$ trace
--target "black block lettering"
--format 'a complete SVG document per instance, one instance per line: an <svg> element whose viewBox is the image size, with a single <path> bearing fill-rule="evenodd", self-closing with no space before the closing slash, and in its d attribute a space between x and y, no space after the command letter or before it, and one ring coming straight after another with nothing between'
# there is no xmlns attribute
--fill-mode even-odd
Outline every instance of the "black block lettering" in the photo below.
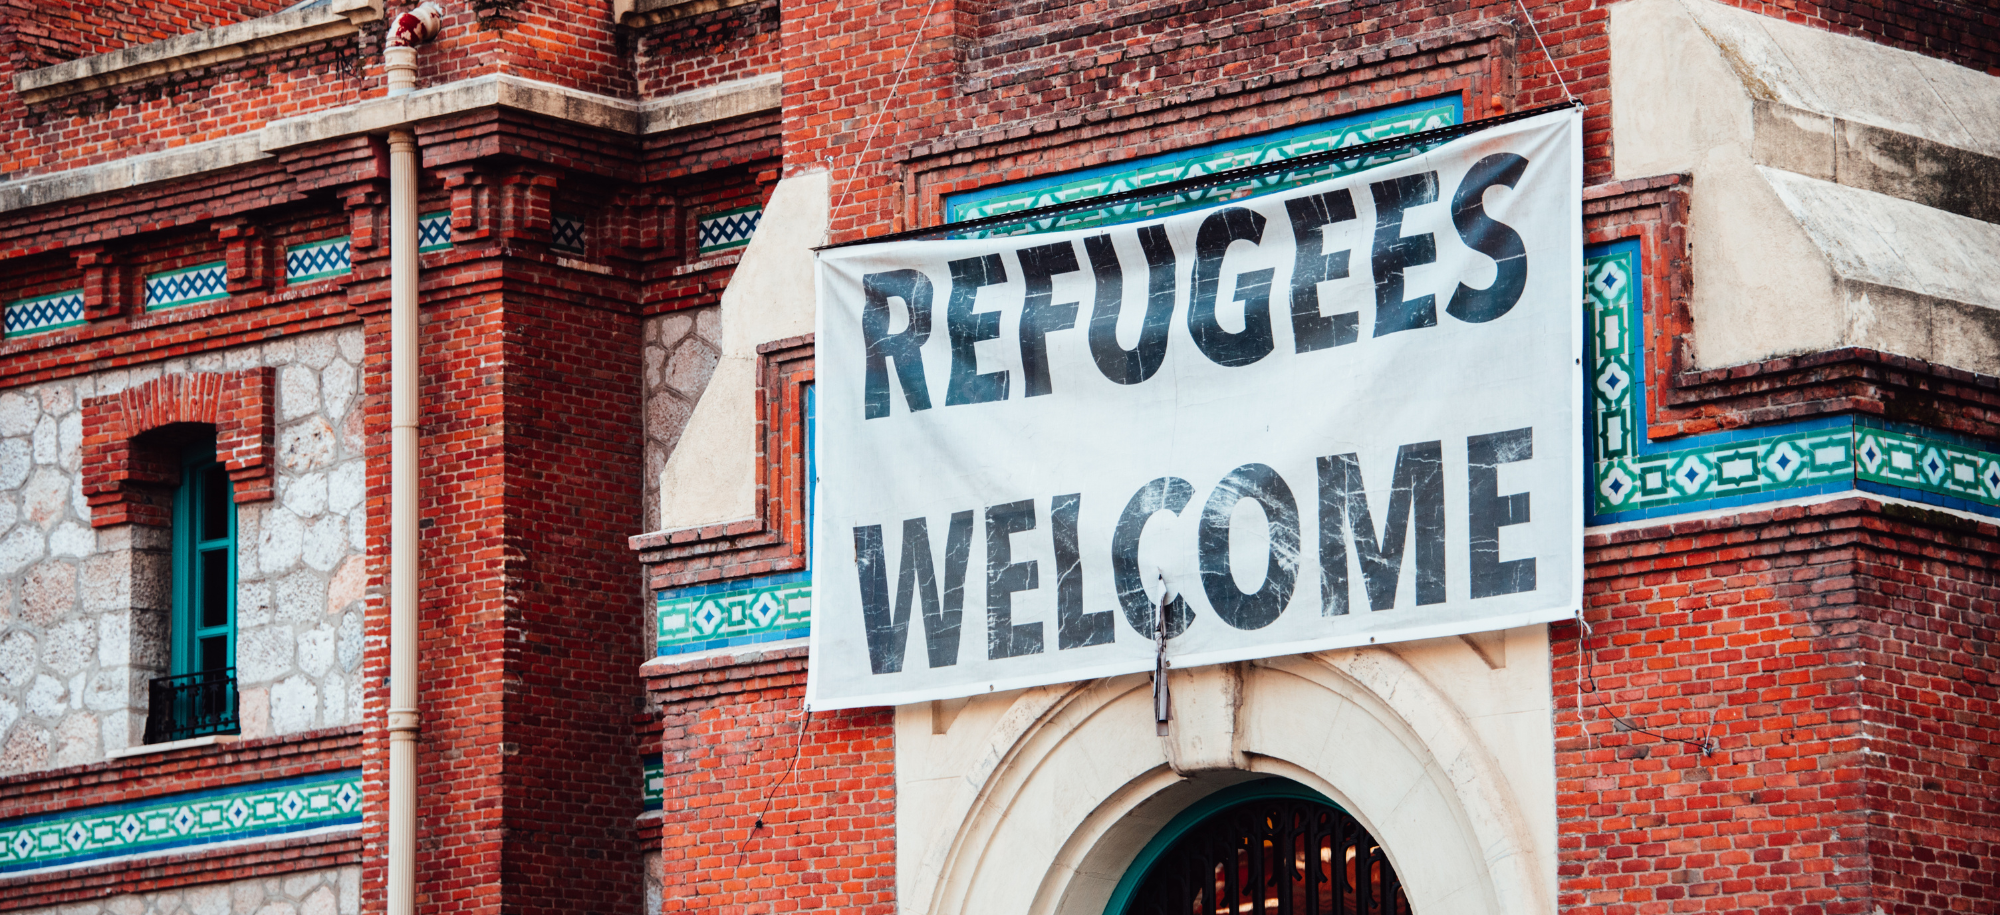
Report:
<svg viewBox="0 0 2000 915"><path fill-rule="evenodd" d="M1144 527L1153 514L1164 511L1178 515L1192 499L1194 487L1186 481L1172 476L1151 480L1133 495L1122 512L1114 531L1112 547L1112 564L1114 583L1126 621L1138 633L1148 639L1153 639L1159 610L1146 591L1147 577L1139 565L1139 546ZM1167 616L1167 639L1177 637L1191 625L1194 614L1178 594L1169 604Z"/></svg>
<svg viewBox="0 0 2000 915"><path fill-rule="evenodd" d="M1290 293L1291 312L1296 352L1303 353L1354 343L1358 335L1358 311L1322 316L1318 286L1321 282L1349 277L1350 251L1323 253L1325 228L1331 224L1354 219L1356 215L1351 194L1346 188L1331 192L1287 201L1286 206L1296 245L1295 262Z"/></svg>
<svg viewBox="0 0 2000 915"><path fill-rule="evenodd" d="M1132 385L1148 380L1163 363L1175 303L1176 285L1176 257L1163 227L1155 225L1141 227L1137 234L1148 262L1148 297L1139 340L1134 350L1125 350L1117 341L1117 327L1122 306L1123 270L1108 234L1085 238L1085 248L1096 281L1095 298L1087 336L1092 356L1102 375L1117 384Z"/></svg>
<svg viewBox="0 0 2000 915"><path fill-rule="evenodd" d="M1051 393L1052 386L1049 372L1045 337L1047 333L1075 327L1079 302L1052 304L1052 277L1077 271L1079 267L1071 242L1053 244L1025 249L1018 252L1026 290L1019 326L1025 396L1032 397Z"/></svg>
<svg viewBox="0 0 2000 915"><path fill-rule="evenodd" d="M952 283L947 306L947 324L952 360L946 405L958 405L1006 400L1009 387L1009 373L1004 370L983 374L978 371L975 344L999 337L999 312L973 312L978 288L1007 282L1004 263L998 254L948 262Z"/></svg>
<svg viewBox="0 0 2000 915"><path fill-rule="evenodd" d="M865 275L863 279L864 302L861 322L865 349L864 418L869 419L887 417L891 409L887 363L893 362L908 408L913 412L931 408L920 352L931 331L932 286L928 278L919 271L906 269ZM894 334L887 332L892 318L889 299L902 298L910 317L907 328Z"/></svg>
<svg viewBox="0 0 2000 915"><path fill-rule="evenodd" d="M1531 515L1530 493L1517 493L1499 496L1497 465L1533 458L1532 427L1490 434L1471 436L1467 443L1469 487L1468 495L1471 595L1473 599L1536 590L1536 560L1532 557L1507 561L1499 561L1498 530L1503 526L1527 523Z"/></svg>
<svg viewBox="0 0 2000 915"><path fill-rule="evenodd" d="M1041 653L1044 647L1041 622L1016 625L1012 623L1012 596L1015 592L1038 589L1039 585L1038 564L1034 561L1012 562L1009 536L1035 529L1036 524L1034 500L1021 500L987 508L986 536L987 544L987 599L989 660Z"/></svg>
<svg viewBox="0 0 2000 915"><path fill-rule="evenodd" d="M1057 570L1057 618L1059 650L1111 643L1114 637L1112 612L1107 610L1090 613L1083 612L1083 576L1078 538L1078 525L1081 497L1079 493L1053 497L1051 513L1055 559Z"/></svg>
<svg viewBox="0 0 2000 915"><path fill-rule="evenodd" d="M1270 353L1274 347L1270 313L1270 286L1274 271L1270 269L1248 270L1237 276L1232 301L1243 301L1245 308L1245 329L1234 334L1223 330L1217 318L1218 292L1224 257L1229 246L1236 241L1259 242L1266 220L1262 215L1242 207L1226 207L1206 216L1197 233L1188 326L1197 348L1214 363L1228 367L1249 366Z"/></svg>
<svg viewBox="0 0 2000 915"><path fill-rule="evenodd" d="M1445 537L1441 443L1433 441L1402 446L1398 452L1386 522L1378 540L1356 454L1342 454L1318 458L1322 608L1324 616L1349 613L1346 530L1352 530L1372 611L1393 609L1405 546L1414 520L1416 599L1421 606L1446 600Z"/></svg>
<svg viewBox="0 0 2000 915"><path fill-rule="evenodd" d="M1514 187L1524 173L1528 160L1512 153L1497 153L1483 158L1470 169L1453 198L1452 215L1457 232L1467 246L1495 260L1496 274L1493 284L1484 289L1472 289L1461 283L1456 288L1446 308L1447 314L1470 323L1488 322L1505 315L1519 300L1525 287L1527 260L1523 240L1512 228L1489 217L1484 210L1484 193L1494 186Z"/></svg>
<svg viewBox="0 0 2000 915"><path fill-rule="evenodd" d="M1436 172L1427 172L1370 184L1376 210L1376 222L1371 257L1376 289L1376 313L1373 335L1378 337L1399 331L1436 326L1435 296L1428 294L1404 301L1405 271L1408 267L1434 263L1436 259L1434 238L1428 233L1410 236L1401 235L1404 211L1412 207L1437 201L1438 182Z"/></svg>
<svg viewBox="0 0 2000 915"><path fill-rule="evenodd" d="M1268 465L1251 463L1237 468L1217 484L1200 517L1197 546L1204 591L1220 619L1236 629L1253 630L1269 625L1279 617L1292 597L1296 583L1300 537L1298 510L1291 490L1281 476ZM1266 517L1270 543L1265 579L1257 591L1246 594L1237 588L1230 564L1229 548L1231 515L1238 502L1246 497L1259 503Z"/></svg>

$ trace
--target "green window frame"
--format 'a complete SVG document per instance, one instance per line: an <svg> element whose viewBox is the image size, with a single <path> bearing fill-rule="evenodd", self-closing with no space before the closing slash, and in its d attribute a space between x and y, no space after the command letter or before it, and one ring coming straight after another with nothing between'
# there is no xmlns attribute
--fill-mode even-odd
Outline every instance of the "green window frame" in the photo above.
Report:
<svg viewBox="0 0 2000 915"><path fill-rule="evenodd" d="M171 674L176 676L233 669L236 658L237 523L232 484L225 466L217 460L212 442L190 447L183 455L181 484L176 492L173 520L173 612L171 622Z"/></svg>

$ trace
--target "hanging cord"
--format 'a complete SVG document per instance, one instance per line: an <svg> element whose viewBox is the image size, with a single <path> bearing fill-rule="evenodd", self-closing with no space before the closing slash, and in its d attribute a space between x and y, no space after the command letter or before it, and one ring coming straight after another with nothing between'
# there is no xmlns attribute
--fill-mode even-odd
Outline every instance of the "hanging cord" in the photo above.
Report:
<svg viewBox="0 0 2000 915"><path fill-rule="evenodd" d="M1527 9L1523 0L1515 0L1543 52L1551 68L1551 72L1555 75L1565 95L1572 104L1578 104L1576 97L1571 92L1560 70L1549 51L1541 32L1531 13Z"/></svg>
<svg viewBox="0 0 2000 915"><path fill-rule="evenodd" d="M897 69L894 80L887 86L887 94L869 124L867 132L842 184L838 203L831 212L837 214L843 209L848 201L859 167L877 133L882 118L899 90L906 75L915 49L923 42L925 28L938 0L930 0L917 26L917 31Z"/></svg>
<svg viewBox="0 0 2000 915"><path fill-rule="evenodd" d="M1590 684L1590 692L1594 694L1601 692L1597 684L1591 664L1592 656L1588 640L1594 633L1586 617L1579 611L1577 619L1581 629L1578 644L1578 680L1577 711L1579 726L1583 725L1582 682L1587 676ZM1704 755L1712 755L1719 750L1711 737L1717 710L1711 709L1710 719L1702 737L1699 741L1669 736L1637 724L1613 712L1603 712L1628 730L1648 735L1664 742L1680 743L1696 749ZM1588 741L1589 735L1586 728L1584 735Z"/></svg>
<svg viewBox="0 0 2000 915"><path fill-rule="evenodd" d="M812 720L812 709L806 708L804 719L795 735L791 756L784 774L767 791L749 832L738 844L736 862L731 867L732 872L741 867L747 856L747 846L758 830L766 828L764 817L768 812L772 801L779 789L789 782L796 769L801 756L804 742Z"/></svg>

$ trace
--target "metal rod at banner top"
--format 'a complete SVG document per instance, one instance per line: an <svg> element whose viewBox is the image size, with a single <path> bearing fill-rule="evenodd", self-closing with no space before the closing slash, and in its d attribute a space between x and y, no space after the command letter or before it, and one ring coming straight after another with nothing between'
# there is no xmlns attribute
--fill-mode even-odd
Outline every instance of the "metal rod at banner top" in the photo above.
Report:
<svg viewBox="0 0 2000 915"><path fill-rule="evenodd" d="M916 240L932 240L958 233L1037 220L1078 212L1101 209L1132 200L1159 198L1276 173L1306 170L1339 162L1376 155L1386 151L1453 139L1493 127L1561 110L1584 107L1574 100L1342 148L1308 154L1300 157L1211 173L1206 175L1021 211L819 246L815 252L868 244Z"/></svg>

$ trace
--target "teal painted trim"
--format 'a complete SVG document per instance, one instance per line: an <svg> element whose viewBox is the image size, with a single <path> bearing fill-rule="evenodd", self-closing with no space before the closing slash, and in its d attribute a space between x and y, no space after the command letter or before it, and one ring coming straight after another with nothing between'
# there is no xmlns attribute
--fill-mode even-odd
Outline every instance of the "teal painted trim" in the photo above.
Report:
<svg viewBox="0 0 2000 915"><path fill-rule="evenodd" d="M1275 162L1457 124L1462 119L1462 100L1454 95L1369 111L1343 118L1082 171L953 194L946 198L947 222L963 222L1118 193ZM1431 146L1402 148L1383 155L1217 184L1187 193L1121 202L1102 209L1067 213L1054 217L972 231L954 237L974 238L1019 235L1109 225L1157 217L1352 174L1421 153Z"/></svg>
<svg viewBox="0 0 2000 915"><path fill-rule="evenodd" d="M662 809L664 796L664 760L657 756L646 758L643 764L642 803L645 810L655 810Z"/></svg>
<svg viewBox="0 0 2000 915"><path fill-rule="evenodd" d="M809 629L811 610L811 575L804 571L662 591L656 596L657 650L661 656L712 648L804 637Z"/></svg>
<svg viewBox="0 0 2000 915"><path fill-rule="evenodd" d="M149 312L198 303L228 298L230 294L226 287L226 261L218 261L191 267L147 275L143 280L145 310Z"/></svg>
<svg viewBox="0 0 2000 915"><path fill-rule="evenodd" d="M175 492L172 538L173 581L170 640L171 644L170 674L183 675L207 670L199 647L204 640L223 638L222 668L235 667L238 529L232 482L216 456L212 439L187 448L182 457L182 482ZM208 577L219 573L225 577L218 592L224 601L223 620L207 624L201 619L200 596L208 591ZM199 535L210 528L210 514L219 503L223 515L219 536L204 538ZM220 553L220 568L211 568L202 558ZM220 486L219 502L209 489Z"/></svg>
<svg viewBox="0 0 2000 915"><path fill-rule="evenodd" d="M1279 777L1271 777L1230 787L1201 798L1178 814L1147 843L1122 876L1105 908L1105 915L1123 915L1133 896L1154 864L1179 839L1213 814L1240 803L1269 798L1299 798L1343 809L1337 803L1305 785Z"/></svg>
<svg viewBox="0 0 2000 915"><path fill-rule="evenodd" d="M6 305L4 319L4 337L11 338L32 335L78 326L85 323L83 295L81 288L17 300Z"/></svg>
<svg viewBox="0 0 2000 915"><path fill-rule="evenodd" d="M356 768L201 791L158 796L131 802L94 806L51 814L0 821L0 873L78 866L103 859L167 854L193 847L361 823L361 770Z"/></svg>

